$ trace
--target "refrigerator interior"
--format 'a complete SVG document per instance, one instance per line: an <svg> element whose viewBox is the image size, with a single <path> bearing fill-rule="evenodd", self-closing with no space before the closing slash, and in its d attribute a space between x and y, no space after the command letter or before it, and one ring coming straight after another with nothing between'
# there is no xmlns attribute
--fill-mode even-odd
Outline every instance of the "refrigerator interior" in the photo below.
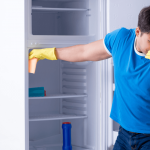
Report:
<svg viewBox="0 0 150 150"><path fill-rule="evenodd" d="M44 87L47 96L43 97L29 97L29 146L30 146L29 150L61 150L63 141L62 134L62 122L71 122L72 127L71 130L71 142L73 150L92 150L96 149L100 143L100 139L98 139L97 130L98 132L98 122L97 117L99 117L98 113L100 98L99 100L98 93L101 91L97 91L97 85L99 81L97 79L98 74L97 69L98 62L70 62L59 60L52 61L48 60L42 60L37 63L36 74L29 74L29 87Z"/></svg>

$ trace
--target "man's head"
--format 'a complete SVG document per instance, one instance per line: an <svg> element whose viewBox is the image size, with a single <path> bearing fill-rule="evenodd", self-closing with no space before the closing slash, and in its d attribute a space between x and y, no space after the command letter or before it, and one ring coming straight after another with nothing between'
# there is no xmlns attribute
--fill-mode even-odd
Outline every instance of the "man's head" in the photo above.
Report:
<svg viewBox="0 0 150 150"><path fill-rule="evenodd" d="M138 17L138 27L136 29L136 39L137 39L136 43L137 43L136 47L138 51L143 53L146 54L147 54L147 53L150 49L150 6L148 7L146 7L141 10Z"/></svg>

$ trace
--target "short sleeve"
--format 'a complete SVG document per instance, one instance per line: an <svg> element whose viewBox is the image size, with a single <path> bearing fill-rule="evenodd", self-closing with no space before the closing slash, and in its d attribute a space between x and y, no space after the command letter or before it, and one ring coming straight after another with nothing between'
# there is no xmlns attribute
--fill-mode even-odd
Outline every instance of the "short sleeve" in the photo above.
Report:
<svg viewBox="0 0 150 150"><path fill-rule="evenodd" d="M118 30L115 30L107 34L104 39L104 46L106 50L108 53L108 54L112 55L112 52L114 51L112 51L116 41L117 41L118 35L118 34L121 29L116 29Z"/></svg>

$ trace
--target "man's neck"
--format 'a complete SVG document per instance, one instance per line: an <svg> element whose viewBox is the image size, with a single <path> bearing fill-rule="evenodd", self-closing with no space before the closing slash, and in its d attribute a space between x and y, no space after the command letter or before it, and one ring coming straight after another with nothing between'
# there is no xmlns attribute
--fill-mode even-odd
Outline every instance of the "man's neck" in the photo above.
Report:
<svg viewBox="0 0 150 150"><path fill-rule="evenodd" d="M142 53L142 50L141 52L137 45L137 40L136 38L135 46L138 52Z"/></svg>

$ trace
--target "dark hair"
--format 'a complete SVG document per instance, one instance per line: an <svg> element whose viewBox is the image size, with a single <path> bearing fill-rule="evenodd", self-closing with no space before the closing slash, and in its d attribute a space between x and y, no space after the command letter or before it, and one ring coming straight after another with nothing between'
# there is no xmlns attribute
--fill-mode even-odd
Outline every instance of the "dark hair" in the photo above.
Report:
<svg viewBox="0 0 150 150"><path fill-rule="evenodd" d="M141 32L143 33L141 34L146 33L150 33L150 6L146 7L144 7L140 12L138 18L138 27L139 27Z"/></svg>

